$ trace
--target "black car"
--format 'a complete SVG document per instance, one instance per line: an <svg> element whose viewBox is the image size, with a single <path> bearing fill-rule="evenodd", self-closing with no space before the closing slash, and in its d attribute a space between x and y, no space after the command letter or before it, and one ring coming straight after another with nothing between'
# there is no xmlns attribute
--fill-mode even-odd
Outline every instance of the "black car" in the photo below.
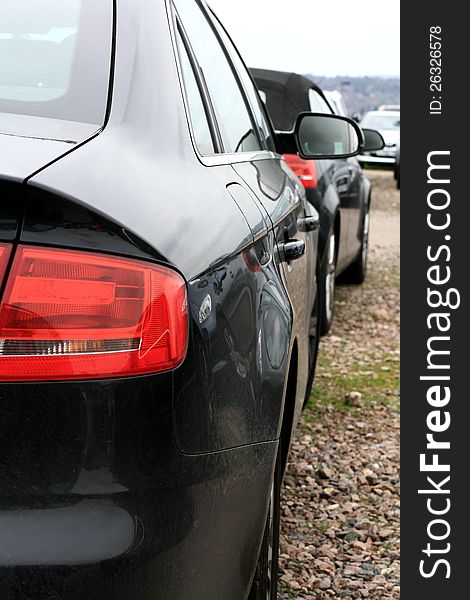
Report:
<svg viewBox="0 0 470 600"><path fill-rule="evenodd" d="M280 146L321 158L320 143L329 142L329 151L347 155L360 151L361 131L348 120L307 114L297 120L295 130L278 138L272 131L252 79L223 28L203 3L195 0L120 0L113 9L113 1L18 0L0 5L0 296L0 597L4 600L263 600L276 598L280 486L291 438L314 369L318 330L315 269L319 219L297 178L279 153Z"/></svg>
<svg viewBox="0 0 470 600"><path fill-rule="evenodd" d="M396 184L397 189L400 189L400 162L401 164L400 155L400 146L399 143L397 149L396 154L396 158L394 168L394 177Z"/></svg>
<svg viewBox="0 0 470 600"><path fill-rule="evenodd" d="M319 296L322 334L328 333L333 319L335 278L343 272L343 280L353 283L362 283L366 275L368 247L369 215L371 200L371 183L363 174L361 166L355 157L317 162L303 159L295 155L287 154L286 160L299 176L305 186L309 202L319 211L321 221L319 247ZM321 89L306 77L295 73L258 69L250 69L253 75L267 107L275 129L281 131L291 131L299 113L311 111L317 113L334 114Z"/></svg>

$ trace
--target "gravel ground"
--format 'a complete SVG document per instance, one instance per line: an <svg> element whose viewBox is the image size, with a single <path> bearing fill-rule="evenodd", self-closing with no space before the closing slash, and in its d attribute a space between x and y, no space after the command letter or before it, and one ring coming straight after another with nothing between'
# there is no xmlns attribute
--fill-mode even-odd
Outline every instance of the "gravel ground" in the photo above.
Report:
<svg viewBox="0 0 470 600"><path fill-rule="evenodd" d="M284 483L280 568L280 600L340 598L346 600L365 598L383 600L399 598L399 243L399 197L391 172L373 171L367 173L374 186L371 222L371 247L367 280L362 286L337 286L335 323L329 335L322 339L314 391L296 434Z"/></svg>

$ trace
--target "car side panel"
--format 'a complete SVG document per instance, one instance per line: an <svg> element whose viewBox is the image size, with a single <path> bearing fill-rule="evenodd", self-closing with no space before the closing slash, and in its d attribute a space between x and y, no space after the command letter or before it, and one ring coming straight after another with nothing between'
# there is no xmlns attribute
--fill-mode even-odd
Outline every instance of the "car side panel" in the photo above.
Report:
<svg viewBox="0 0 470 600"><path fill-rule="evenodd" d="M174 375L175 442L183 453L209 452L237 446L277 439L280 424L289 362L289 351L292 328L290 305L274 261L274 237L270 232L241 253L233 256L189 283L189 304L192 323L190 346L186 360Z"/></svg>
<svg viewBox="0 0 470 600"><path fill-rule="evenodd" d="M350 181L349 202L350 216L349 229L348 248L349 262L353 261L360 249L360 243L359 232L361 227L364 210L364 204L368 197L363 195L363 178L362 169L356 157L352 157L347 160L350 176Z"/></svg>
<svg viewBox="0 0 470 600"><path fill-rule="evenodd" d="M319 261L323 262L328 235L331 228L334 224L336 219L339 219L340 237L342 228L341 221L340 200L336 189L331 180L325 165L326 161L317 161L318 184L316 189L306 189L307 195L307 199L320 213L319 241L318 245ZM341 236L338 241L339 247L341 252Z"/></svg>
<svg viewBox="0 0 470 600"><path fill-rule="evenodd" d="M360 181L360 186L359 190L360 202L359 217L357 223L357 227L354 233L355 238L356 242L357 252L359 252L361 243L363 226L363 222L364 216L366 212L370 207L372 188L370 180L366 176L361 176Z"/></svg>

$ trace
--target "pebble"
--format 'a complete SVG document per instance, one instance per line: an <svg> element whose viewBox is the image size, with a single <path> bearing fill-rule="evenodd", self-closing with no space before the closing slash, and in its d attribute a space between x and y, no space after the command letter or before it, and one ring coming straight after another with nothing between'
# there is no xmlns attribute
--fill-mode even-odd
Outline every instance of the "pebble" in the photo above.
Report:
<svg viewBox="0 0 470 600"><path fill-rule="evenodd" d="M334 474L334 472L329 468L325 466L322 466L321 468L317 470L316 475L321 478L324 479L329 479L333 478Z"/></svg>
<svg viewBox="0 0 470 600"><path fill-rule="evenodd" d="M326 577L320 581L319 586L320 589L325 590L331 588L332 582L330 577Z"/></svg>
<svg viewBox="0 0 470 600"><path fill-rule="evenodd" d="M362 399L362 395L360 392L356 391L350 391L345 397L345 404L352 407L362 407L363 405Z"/></svg>

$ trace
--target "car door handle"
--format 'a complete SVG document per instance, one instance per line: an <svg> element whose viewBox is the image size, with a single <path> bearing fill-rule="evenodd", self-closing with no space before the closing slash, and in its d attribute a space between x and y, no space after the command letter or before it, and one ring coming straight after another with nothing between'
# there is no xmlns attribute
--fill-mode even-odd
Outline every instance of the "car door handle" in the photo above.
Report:
<svg viewBox="0 0 470 600"><path fill-rule="evenodd" d="M299 258L303 256L305 252L305 242L302 240L291 239L281 244L280 245L280 260L286 262L290 262Z"/></svg>
<svg viewBox="0 0 470 600"><path fill-rule="evenodd" d="M320 223L320 218L318 214L316 215L303 218L299 219L297 223L299 230L303 232L310 232L315 230L319 227Z"/></svg>

